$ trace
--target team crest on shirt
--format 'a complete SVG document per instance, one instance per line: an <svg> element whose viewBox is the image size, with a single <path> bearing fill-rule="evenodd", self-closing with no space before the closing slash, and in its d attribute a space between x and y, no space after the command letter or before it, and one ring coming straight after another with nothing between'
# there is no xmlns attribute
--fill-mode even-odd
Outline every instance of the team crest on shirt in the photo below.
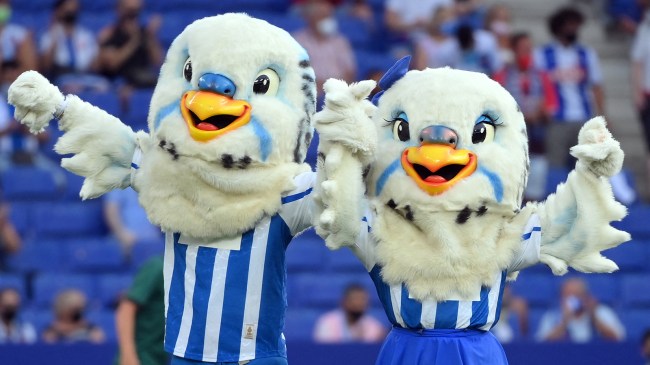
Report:
<svg viewBox="0 0 650 365"><path fill-rule="evenodd" d="M244 337L246 339L254 339L256 331L255 328L256 326L253 324L245 324L245 328Z"/></svg>

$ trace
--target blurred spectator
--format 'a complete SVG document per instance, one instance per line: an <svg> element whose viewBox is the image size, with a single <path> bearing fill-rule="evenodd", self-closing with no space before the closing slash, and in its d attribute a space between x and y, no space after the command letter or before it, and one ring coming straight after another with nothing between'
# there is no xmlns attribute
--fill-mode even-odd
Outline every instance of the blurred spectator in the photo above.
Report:
<svg viewBox="0 0 650 365"><path fill-rule="evenodd" d="M24 71L37 69L37 54L32 35L29 31L21 26L15 24L9 23L11 16L11 9L10 0L0 0L0 54L2 62L0 71L2 76L2 91L5 95L9 85Z"/></svg>
<svg viewBox="0 0 650 365"><path fill-rule="evenodd" d="M609 16L608 30L619 31L630 34L634 33L642 18L643 8L642 10L643 3L648 0L607 0L606 9Z"/></svg>
<svg viewBox="0 0 650 365"><path fill-rule="evenodd" d="M530 173L524 196L526 200L542 200L546 193L546 182L548 167L548 163L545 156L545 132L549 115L553 113L557 105L557 97L554 89L546 73L536 68L532 61L533 55L533 41L527 33L517 33L511 37L510 44L514 59L511 63L506 64L505 68L493 77L512 94L522 111L527 125L529 143L530 165Z"/></svg>
<svg viewBox="0 0 650 365"><path fill-rule="evenodd" d="M457 41L452 36L455 26L453 9L449 7L439 7L435 12L430 23L427 25L427 33L418 39L416 42L413 67L420 70L427 67L434 68L447 66L454 67L458 64L460 55Z"/></svg>
<svg viewBox="0 0 650 365"><path fill-rule="evenodd" d="M485 22L485 29L492 33L495 37L499 50L499 55L502 63L505 64L512 62L514 58L511 47L511 17L510 8L504 4L495 4L488 10Z"/></svg>
<svg viewBox="0 0 650 365"><path fill-rule="evenodd" d="M638 110L644 133L646 146L647 150L650 150L650 0L643 0L645 12L643 22L639 25L631 51L632 67L632 82L634 99L635 105ZM649 157L646 162L649 181L650 181L650 154L645 154Z"/></svg>
<svg viewBox="0 0 650 365"><path fill-rule="evenodd" d="M488 31L481 29L475 29L468 25L460 25L456 31L456 36L460 49L460 60L457 66L458 69L479 72L491 76L500 70L503 66L499 54L499 49L495 37Z"/></svg>
<svg viewBox="0 0 650 365"><path fill-rule="evenodd" d="M40 149L40 145L46 142L49 137L48 133L44 132L37 135L30 133L27 127L17 122L13 117L14 108L9 106L4 100L0 100L0 172L16 166L34 166L47 171L51 173L54 179L56 184L60 187L65 184L65 175L59 165L46 156Z"/></svg>
<svg viewBox="0 0 650 365"><path fill-rule="evenodd" d="M125 254L129 255L135 242L150 241L162 241L161 230L150 223L143 208L139 205L137 193L132 189L127 188L123 190L116 190L109 192L104 200L104 217L107 225L114 236L120 243Z"/></svg>
<svg viewBox="0 0 650 365"><path fill-rule="evenodd" d="M590 294L584 281L579 278L571 278L564 282L561 291L560 308L548 311L542 317L536 337L540 341L560 341L564 340L577 343L585 343L591 341L596 337L611 341L622 341L625 336L625 330L618 317L612 309L605 305L601 304Z"/></svg>
<svg viewBox="0 0 650 365"><path fill-rule="evenodd" d="M22 245L21 239L17 231L9 218L9 205L5 203L0 203L0 272L6 270L6 260L8 256L14 254L19 251Z"/></svg>
<svg viewBox="0 0 650 365"><path fill-rule="evenodd" d="M121 78L130 86L138 88L147 88L155 86L158 77L159 67L163 60L163 51L157 37L157 32L161 24L161 19L158 15L151 18L145 28L140 22L140 16L142 9L142 0L117 0L117 23L102 30L99 36L100 46L99 60L102 73L113 79Z"/></svg>
<svg viewBox="0 0 650 365"><path fill-rule="evenodd" d="M510 343L516 340L520 340L528 336L528 304L524 299L513 294L510 286L505 286L501 306L501 314L497 323L491 330L500 343Z"/></svg>
<svg viewBox="0 0 650 365"><path fill-rule="evenodd" d="M42 335L43 340L48 343L61 343L82 342L101 343L105 341L105 335L102 329L89 322L84 318L86 307L86 298L83 293L75 289L68 289L58 294L54 302L54 321L45 330Z"/></svg>
<svg viewBox="0 0 650 365"><path fill-rule="evenodd" d="M604 96L602 86L602 76L597 54L593 49L578 42L578 35L580 28L584 21L583 15L576 9L569 7L556 11L549 19L549 30L556 40L536 50L534 56L535 67L548 72L558 95L558 107L549 126L546 141L546 150L550 165L557 168L568 167L573 160L569 158L568 152L572 146L576 144L578 133L583 123L595 115L604 115Z"/></svg>
<svg viewBox="0 0 650 365"><path fill-rule="evenodd" d="M311 62L316 74L317 90L322 90L323 83L330 78L340 79L350 82L354 80L356 75L356 63L352 49L348 40L338 32L338 26L334 14L334 9L330 2L323 0L312 0L307 2L302 6L301 13L307 24L307 28L297 31L294 35L295 39L309 52Z"/></svg>
<svg viewBox="0 0 650 365"><path fill-rule="evenodd" d="M650 329L646 330L642 337L641 342L641 354L645 362L643 363L646 365L650 365Z"/></svg>
<svg viewBox="0 0 650 365"><path fill-rule="evenodd" d="M53 80L67 93L75 93L88 89L102 91L107 91L110 86L106 80L98 76L89 74L97 70L98 54L98 47L94 34L78 24L79 12L79 0L57 0L53 7L53 18L51 26L42 36L40 42L40 51L42 55L42 62L43 70L48 77Z"/></svg>
<svg viewBox="0 0 650 365"><path fill-rule="evenodd" d="M482 0L454 0L454 6L457 19L459 25L466 25L476 30L483 27L485 15L485 9L482 3Z"/></svg>
<svg viewBox="0 0 650 365"><path fill-rule="evenodd" d="M380 322L367 313L369 299L367 291L361 286L356 284L352 284L345 289L341 303L341 308L324 314L318 319L314 331L314 341L322 343L365 342L379 342L383 340L386 334L386 330Z"/></svg>
<svg viewBox="0 0 650 365"><path fill-rule="evenodd" d="M32 324L23 321L19 319L19 315L21 304L20 294L13 288L0 289L0 344L5 344L9 343L18 344L34 343L37 339L37 334Z"/></svg>
<svg viewBox="0 0 650 365"><path fill-rule="evenodd" d="M385 14L386 25L391 32L407 35L411 33L425 30L433 15L438 8L442 6L450 6L453 4L452 0L386 0L385 5L386 9Z"/></svg>
<svg viewBox="0 0 650 365"><path fill-rule="evenodd" d="M125 297L120 303L116 311L116 325L119 344L119 356L117 364L122 365L156 365L168 363L168 357L163 347L164 338L165 320L163 266L163 258L159 256L150 259L141 267Z"/></svg>
<svg viewBox="0 0 650 365"><path fill-rule="evenodd" d="M369 29L375 29L375 20L374 13L372 7L368 4L367 0L351 0L340 6L338 10L341 13L354 18L361 20L365 22Z"/></svg>

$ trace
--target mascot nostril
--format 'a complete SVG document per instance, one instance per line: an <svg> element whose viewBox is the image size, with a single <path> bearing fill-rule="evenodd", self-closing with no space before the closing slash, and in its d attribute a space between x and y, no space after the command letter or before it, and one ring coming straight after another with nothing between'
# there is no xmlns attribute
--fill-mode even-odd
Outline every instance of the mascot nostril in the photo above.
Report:
<svg viewBox="0 0 650 365"><path fill-rule="evenodd" d="M453 130L447 127L438 125L430 126L423 129L420 134L420 143L425 144L440 144L452 146L454 149L458 142L458 137L457 133Z"/></svg>
<svg viewBox="0 0 650 365"><path fill-rule="evenodd" d="M233 98L236 91L237 87L230 79L224 76L219 74L208 73L200 76L198 85L200 90L207 91L212 91L219 94Z"/></svg>

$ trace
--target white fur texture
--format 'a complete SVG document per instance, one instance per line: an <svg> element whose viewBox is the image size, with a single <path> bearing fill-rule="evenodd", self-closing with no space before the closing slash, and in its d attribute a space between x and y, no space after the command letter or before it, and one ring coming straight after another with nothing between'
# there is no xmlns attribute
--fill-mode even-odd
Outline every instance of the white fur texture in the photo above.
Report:
<svg viewBox="0 0 650 365"><path fill-rule="evenodd" d="M619 172L623 162L623 152L619 144L606 128L605 120L599 116L586 123L580 131L578 145L572 148L571 152L578 160L575 170L570 173L566 183L558 186L556 193L542 203L529 205L526 209L532 209L541 217L543 230L540 260L548 265L557 276L567 272L568 265L581 272L592 273L613 272L619 268L614 262L602 256L600 252L616 246L630 239L630 234L611 227L609 222L621 220L626 214L626 208L614 199L608 178Z"/></svg>
<svg viewBox="0 0 650 365"><path fill-rule="evenodd" d="M83 199L95 198L113 189L128 187L130 183L131 161L136 144L135 133L118 119L72 95L68 95L65 99L55 86L37 72L29 71L22 74L11 86L9 92L9 102L16 107L16 119L29 126L30 130L35 133L43 130L58 110L63 112L59 122L59 128L65 133L54 146L58 154L74 154L73 157L62 159L61 165L68 170L85 178L80 194Z"/></svg>
<svg viewBox="0 0 650 365"><path fill-rule="evenodd" d="M364 195L365 189L362 177L364 167L371 163L375 153L377 143L376 134L371 117L376 107L366 99L375 86L375 82L371 80L348 85L342 80L330 79L325 83L324 88L326 92L324 109L314 116L316 128L319 133L319 153L317 183L314 188L314 198L317 202L315 216L318 221L315 224L317 232L324 238L329 248L336 249L356 241L359 231L355 222L359 222L363 214L363 202L360 198Z"/></svg>

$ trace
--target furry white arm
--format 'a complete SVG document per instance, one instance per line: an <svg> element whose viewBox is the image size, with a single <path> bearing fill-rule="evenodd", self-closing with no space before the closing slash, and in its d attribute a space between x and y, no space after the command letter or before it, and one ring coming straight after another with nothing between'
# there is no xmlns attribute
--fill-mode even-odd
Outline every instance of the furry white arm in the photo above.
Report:
<svg viewBox="0 0 650 365"><path fill-rule="evenodd" d="M75 154L71 157L62 159L61 165L68 170L86 178L79 195L84 199L95 198L113 189L130 186L131 162L136 146L136 135L131 128L125 125L117 118L73 95L63 96L57 88L36 71L29 71L20 75L9 89L9 102L16 107L15 119L28 126L33 133L41 132L53 117L59 117L59 128L66 133L56 142L55 149L58 154Z"/></svg>
<svg viewBox="0 0 650 365"><path fill-rule="evenodd" d="M363 178L363 167L372 161L377 143L376 131L370 116L376 108L366 99L376 84L371 80L349 85L340 80L330 79L325 83L324 88L326 92L324 109L315 115L315 124L320 138L317 177L314 195L316 232L325 239L327 247L337 249L345 245L352 245L356 243L363 213L362 207L365 189Z"/></svg>
<svg viewBox="0 0 650 365"><path fill-rule="evenodd" d="M545 202L527 206L534 209L540 217L542 225L542 235L540 261L546 263L557 276L567 272L568 265L581 272L613 272L619 267L612 261L602 256L600 252L618 245L630 239L630 235L609 225L610 221L621 220L626 214L626 208L614 199L608 178L620 171L624 155L619 144L607 129L604 118L598 117L587 122L580 131L577 145L571 149L571 154L578 159L575 170L570 173L565 184L558 186L556 193L549 196Z"/></svg>

